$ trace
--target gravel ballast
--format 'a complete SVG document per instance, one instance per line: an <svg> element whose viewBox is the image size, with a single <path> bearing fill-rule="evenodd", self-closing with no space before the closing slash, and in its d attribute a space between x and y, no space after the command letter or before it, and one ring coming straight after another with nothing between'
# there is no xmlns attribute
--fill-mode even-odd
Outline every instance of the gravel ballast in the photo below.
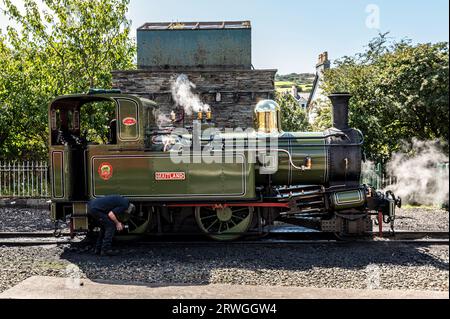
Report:
<svg viewBox="0 0 450 319"><path fill-rule="evenodd" d="M368 246L363 244L323 245L316 245L292 247L230 246L209 247L122 248L120 257L100 257L87 253L79 253L54 247L0 248L0 292L31 276L38 275L65 277L79 269L79 275L94 280L122 281L143 283L174 284L186 283L193 284L230 284L330 288L391 289L449 291L449 247L441 246L419 247L415 245L391 246L381 244Z"/></svg>
<svg viewBox="0 0 450 319"><path fill-rule="evenodd" d="M34 275L66 277L78 271L81 277L86 277L92 280L112 280L143 283L172 284L186 283L191 284L231 284L292 286L326 288L392 289L449 291L449 247L403 244L392 245L381 243L369 245L362 243L345 243L334 245L317 244L298 246L250 246L246 247L229 245L190 247L186 246L146 247L120 246L121 256L102 258L89 253L82 253L72 250L68 247L0 247L0 292L5 290ZM53 224L48 222L48 211L19 209L21 210L0 209L0 231L38 231L53 230ZM430 209L408 209L400 210L396 228L403 230L425 230L448 231L449 212Z"/></svg>
<svg viewBox="0 0 450 319"><path fill-rule="evenodd" d="M0 208L0 232L26 232L49 231L54 230L55 224L51 221L50 216L50 211L42 209L24 208L19 209L15 208Z"/></svg>
<svg viewBox="0 0 450 319"><path fill-rule="evenodd" d="M397 213L397 218L395 224L396 228L400 230L421 231L438 231L449 232L449 212L445 210L430 208L409 208L407 209L400 209Z"/></svg>

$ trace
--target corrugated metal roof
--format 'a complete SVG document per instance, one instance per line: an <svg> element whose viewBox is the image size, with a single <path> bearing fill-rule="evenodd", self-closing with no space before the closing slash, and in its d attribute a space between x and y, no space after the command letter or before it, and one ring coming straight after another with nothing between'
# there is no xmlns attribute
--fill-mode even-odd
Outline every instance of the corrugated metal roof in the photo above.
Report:
<svg viewBox="0 0 450 319"><path fill-rule="evenodd" d="M220 29L247 29L251 28L251 21L221 21L219 22L172 22L150 23L146 23L137 30L139 31L143 31L172 30L197 30Z"/></svg>

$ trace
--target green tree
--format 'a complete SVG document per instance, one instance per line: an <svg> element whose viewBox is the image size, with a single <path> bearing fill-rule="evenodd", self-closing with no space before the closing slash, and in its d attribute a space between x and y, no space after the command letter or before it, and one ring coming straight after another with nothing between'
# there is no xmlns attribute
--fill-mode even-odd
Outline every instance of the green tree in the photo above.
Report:
<svg viewBox="0 0 450 319"><path fill-rule="evenodd" d="M332 115L331 102L329 101L320 101L318 104L319 108L313 105L311 109L313 110L311 111L316 113L316 117L314 121L311 125L313 131L319 132L324 131L332 127Z"/></svg>
<svg viewBox="0 0 450 319"><path fill-rule="evenodd" d="M392 153L400 149L403 141L410 141L415 137L423 140L440 139L448 146L449 99L448 90L449 72L448 43L426 44L413 45L408 41L393 42L388 39L387 34L383 34L370 42L366 51L351 57L345 57L336 62L336 67L326 72L324 82L324 89L327 93L349 91L353 96L350 105L350 122L351 126L361 129L366 137L366 153L370 159L377 161L385 161L389 159ZM329 113L325 111L317 117L318 122L328 121Z"/></svg>
<svg viewBox="0 0 450 319"><path fill-rule="evenodd" d="M1 49L0 58L1 73L0 86L0 104L2 111L0 129L0 157L29 159L44 157L47 151L47 104L55 96L84 92L93 87L111 88L112 84L111 71L117 69L128 69L133 68L135 53L134 41L130 39L130 22L126 17L129 0L101 0L95 1L73 0L43 0L44 9L39 8L36 0L24 0L25 9L22 13L10 0L2 0L3 4L0 9L18 26L18 31L9 26L5 33L1 32L0 45ZM98 120L91 123L98 132L105 132L105 127L98 127Z"/></svg>
<svg viewBox="0 0 450 319"><path fill-rule="evenodd" d="M280 105L281 109L282 125L282 129L285 131L297 132L298 131L307 131L310 129L308 121L308 117L306 111L302 109L294 98L291 94L281 93L277 92L276 95L276 102Z"/></svg>

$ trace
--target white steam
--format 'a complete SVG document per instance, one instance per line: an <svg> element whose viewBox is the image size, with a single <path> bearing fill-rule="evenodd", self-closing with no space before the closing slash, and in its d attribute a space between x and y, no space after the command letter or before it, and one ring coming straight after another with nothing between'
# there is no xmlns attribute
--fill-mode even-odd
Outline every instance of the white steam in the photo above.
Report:
<svg viewBox="0 0 450 319"><path fill-rule="evenodd" d="M164 114L158 109L154 109L153 114L153 116L156 122L156 124L160 130L164 129L170 126L171 126L172 122L170 117L168 115Z"/></svg>
<svg viewBox="0 0 450 319"><path fill-rule="evenodd" d="M189 80L185 74L180 74L177 78L172 84L171 89L173 98L177 105L183 107L186 114L190 116L194 113L202 112L206 112L210 111L210 106L203 103L200 99L199 95L194 93L193 91L197 86Z"/></svg>
<svg viewBox="0 0 450 319"><path fill-rule="evenodd" d="M448 203L449 191L449 175L448 170L438 168L440 163L448 163L449 159L439 148L437 142L431 141L421 141L414 139L411 145L409 145L410 152L403 152L394 154L391 160L387 165L387 173L388 175L397 177L397 183L393 185L389 185L385 188L391 190L397 195L401 197L405 203L413 204L432 205L440 205L444 203Z"/></svg>
<svg viewBox="0 0 450 319"><path fill-rule="evenodd" d="M157 125L157 126L161 129L165 127L170 126L172 122L168 115L163 114L159 114L156 119Z"/></svg>

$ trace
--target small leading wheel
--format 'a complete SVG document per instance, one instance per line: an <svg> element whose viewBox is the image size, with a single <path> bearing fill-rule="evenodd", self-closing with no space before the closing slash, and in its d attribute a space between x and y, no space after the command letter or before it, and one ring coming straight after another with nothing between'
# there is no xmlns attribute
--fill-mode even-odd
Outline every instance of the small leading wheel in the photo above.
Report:
<svg viewBox="0 0 450 319"><path fill-rule="evenodd" d="M229 241L238 239L248 231L252 223L253 217L253 207L229 207L223 208L197 207L195 211L195 218L198 225L203 232L213 239L220 241Z"/></svg>

